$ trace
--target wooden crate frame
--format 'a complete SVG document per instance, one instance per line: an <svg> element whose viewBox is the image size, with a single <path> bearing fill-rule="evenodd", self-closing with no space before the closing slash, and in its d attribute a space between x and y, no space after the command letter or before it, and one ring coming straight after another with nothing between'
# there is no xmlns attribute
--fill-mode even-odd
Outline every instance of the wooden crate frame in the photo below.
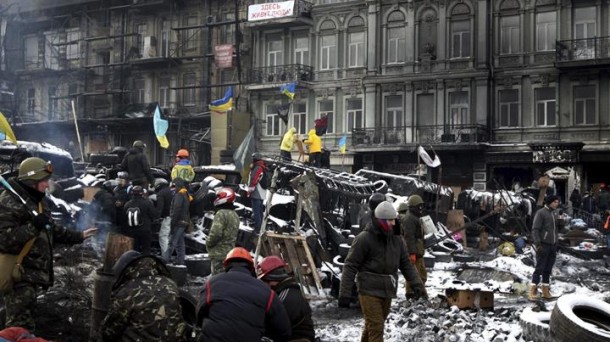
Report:
<svg viewBox="0 0 610 342"><path fill-rule="evenodd" d="M274 255L281 257L288 265L288 271L294 275L301 285L301 289L306 297L326 297L326 293L324 292L314 259L307 243L305 236L295 235L278 234L273 232L265 232L263 247L264 254L267 256Z"/></svg>

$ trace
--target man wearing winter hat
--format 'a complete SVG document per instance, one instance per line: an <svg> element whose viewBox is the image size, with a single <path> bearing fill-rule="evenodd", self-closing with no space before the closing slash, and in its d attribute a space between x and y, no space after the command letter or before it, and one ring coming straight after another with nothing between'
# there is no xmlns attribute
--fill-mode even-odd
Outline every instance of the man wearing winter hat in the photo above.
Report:
<svg viewBox="0 0 610 342"><path fill-rule="evenodd" d="M532 236L533 244L536 250L536 267L532 278L532 282L529 287L528 299L533 301L538 298L537 289L542 277L542 282L541 286L543 299L554 299L550 292L550 275L555 262L557 253L558 229L553 211L559 206L560 200L559 196L551 195L546 198L544 207L537 211L534 218L532 228Z"/></svg>
<svg viewBox="0 0 610 342"><path fill-rule="evenodd" d="M399 269L407 281L412 285L414 298L427 297L426 290L409 258L409 254L400 236L393 233L397 212L389 201L383 201L375 208L373 221L355 238L344 264L338 303L340 307L349 307L351 293L355 278L358 289L360 303L365 322L361 341L383 341L384 322L388 315L392 298L396 297L398 278L397 272Z"/></svg>
<svg viewBox="0 0 610 342"><path fill-rule="evenodd" d="M424 234L420 219L423 215L424 211L424 203L422 197L415 194L410 196L406 203L407 209L404 214L400 216L400 221L401 233L405 242L410 261L416 268L423 284L425 284L427 277L427 271L425 266L423 257L425 252L424 241ZM408 282L406 285L406 296L410 297L414 294ZM405 208L403 206L399 208L399 212Z"/></svg>

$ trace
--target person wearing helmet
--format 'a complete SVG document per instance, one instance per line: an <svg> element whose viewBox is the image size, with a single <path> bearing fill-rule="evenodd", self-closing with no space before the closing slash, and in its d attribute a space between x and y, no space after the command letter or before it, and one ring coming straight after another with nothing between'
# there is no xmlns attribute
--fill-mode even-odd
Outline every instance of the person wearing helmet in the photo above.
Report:
<svg viewBox="0 0 610 342"><path fill-rule="evenodd" d="M181 178L189 183L194 179L195 173L191 164L189 157L189 153L187 149L179 149L176 155L176 162L171 172L171 179L173 180L177 178Z"/></svg>
<svg viewBox="0 0 610 342"><path fill-rule="evenodd" d="M224 268L223 264L226 254L235 246L240 224L240 219L234 209L234 202L236 198L234 190L230 188L223 188L217 192L214 204L216 210L206 243L206 247L211 263L211 271L212 275L224 272Z"/></svg>
<svg viewBox="0 0 610 342"><path fill-rule="evenodd" d="M168 248L169 237L171 229L170 207L173 196L173 194L169 186L169 182L162 178L155 179L154 188L157 195L156 197L155 208L160 217L160 225L158 237L158 241L160 246L161 254L162 256Z"/></svg>
<svg viewBox="0 0 610 342"><path fill-rule="evenodd" d="M296 279L288 274L286 268L286 264L279 256L267 256L257 266L257 277L273 289L284 305L290 320L292 333L290 341L306 341L315 342L315 334L311 308L307 300L303 295L299 284Z"/></svg>
<svg viewBox="0 0 610 342"><path fill-rule="evenodd" d="M117 174L117 186L114 188L113 193L116 201L115 202L118 231L123 231L126 223L123 219L124 219L123 211L125 203L130 200L130 195L128 192L130 185L128 173L124 171L119 171Z"/></svg>
<svg viewBox="0 0 610 342"><path fill-rule="evenodd" d="M259 234L261 227L263 218L264 208L263 202L266 197L267 190L264 185L267 183L265 179L267 168L259 153L254 153L252 156L252 161L251 170L249 175L248 194L251 200L251 207L253 215L254 225L254 234Z"/></svg>
<svg viewBox="0 0 610 342"><path fill-rule="evenodd" d="M135 140L132 147L124 157L120 165L122 170L127 171L129 176L129 180L135 185L140 185L145 189L147 189L149 185L154 183L154 178L152 175L149 162L147 157L144 153L144 148L147 146L140 140Z"/></svg>
<svg viewBox="0 0 610 342"><path fill-rule="evenodd" d="M297 131L295 127L290 127L283 136L280 148L280 154L281 158L287 161L291 161L292 159L291 153L293 149L294 142L300 138L296 133Z"/></svg>
<svg viewBox="0 0 610 342"><path fill-rule="evenodd" d="M200 341L260 341L263 336L267 336L276 341L288 341L291 334L290 322L285 309L275 292L261 281L255 278L255 270L252 256L247 250L241 247L237 247L228 252L224 261L225 272L212 276L206 283L200 297L197 312L198 325L201 329Z"/></svg>
<svg viewBox="0 0 610 342"><path fill-rule="evenodd" d="M360 304L365 321L361 341L383 341L384 323L389 313L392 299L396 297L398 280L397 270L400 270L406 280L412 284L415 297L426 297L426 290L420 279L415 268L410 262L408 253L400 236L394 234L394 226L397 213L391 202L383 201L375 209L373 222L368 225L365 230L356 236L345 260L341 279L338 303L339 307L349 307L354 281L358 289Z"/></svg>
<svg viewBox="0 0 610 342"><path fill-rule="evenodd" d="M117 224L116 209L115 205L116 199L113 192L116 182L112 180L107 180L102 183L101 188L95 193L89 207L91 210L93 218L96 220L98 228L100 228L102 232L117 232Z"/></svg>
<svg viewBox="0 0 610 342"><path fill-rule="evenodd" d="M400 224L402 237L405 242L411 263L414 265L418 272L421 282L425 285L427 278L427 272L423 257L425 252L423 227L420 222L420 218L424 215L424 203L422 197L416 194L412 194L406 203L407 209L404 215L400 215ZM413 297L413 289L407 281L406 286L406 294L407 298Z"/></svg>
<svg viewBox="0 0 610 342"><path fill-rule="evenodd" d="M0 253L11 254L18 254L22 251L26 252L21 265L23 270L21 279L14 282L12 292L4 294L4 304L6 319L6 326L17 326L25 328L34 333L34 320L33 315L36 311L36 302L41 289L46 289L53 285L53 247L54 243L78 244L91 237L96 233L97 228L88 228L83 231L70 231L52 220L45 196L53 170L51 163L37 157L30 157L22 161L19 167L18 175L7 180L8 184L14 191L4 188L0 195Z"/></svg>
<svg viewBox="0 0 610 342"><path fill-rule="evenodd" d="M121 341L127 338L134 341L160 341L175 342L185 341L186 324L182 316L179 290L176 284L172 279L170 272L161 259L154 256L147 256L132 250L125 253L118 259L113 268L116 279L113 285L108 312L101 324L100 330L100 341Z"/></svg>
<svg viewBox="0 0 610 342"><path fill-rule="evenodd" d="M353 232L357 235L360 232L363 231L368 224L371 223L374 215L374 211L379 204L380 203L386 200L386 196L382 193L376 192L371 195L368 200L368 207L364 210L361 209L359 217L359 232Z"/></svg>
<svg viewBox="0 0 610 342"><path fill-rule="evenodd" d="M190 213L189 209L192 198L189 194L187 189L188 183L184 180L180 178L176 178L173 182L175 186L175 195L173 196L170 208L170 234L168 246L165 254L162 255L165 262L170 263L172 254L176 251L176 258L173 264L180 265L185 265L185 235L187 227L190 225Z"/></svg>
<svg viewBox="0 0 610 342"><path fill-rule="evenodd" d="M131 192L131 199L125 204L123 213L125 222L127 222L124 230L124 234L134 239L133 244L133 249L140 252L144 255L150 255L152 238L152 223L159 218L158 212L149 198L143 196L144 190L141 186L137 185L132 187Z"/></svg>

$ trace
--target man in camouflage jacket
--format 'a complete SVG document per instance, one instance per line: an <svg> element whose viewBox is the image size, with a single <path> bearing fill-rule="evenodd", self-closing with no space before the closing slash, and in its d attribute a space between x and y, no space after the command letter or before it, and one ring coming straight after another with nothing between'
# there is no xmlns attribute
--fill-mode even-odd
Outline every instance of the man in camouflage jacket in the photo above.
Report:
<svg viewBox="0 0 610 342"><path fill-rule="evenodd" d="M177 342L184 341L185 337L186 324L181 315L180 297L177 285L171 278L171 274L161 260L154 256L146 256L134 251L127 251L117 262L114 268L117 278L113 286L109 311L101 326L101 341L136 341L159 342Z"/></svg>
<svg viewBox="0 0 610 342"><path fill-rule="evenodd" d="M26 205L14 194L10 190L5 190L0 193L0 253L18 255L29 240L34 239L33 245L23 260L22 265L24 270L21 281L15 283L12 292L5 294L4 299L6 314L6 326L19 326L35 332L35 326L33 317L38 293L41 289L46 289L53 285L53 246L55 242L70 244L77 244L94 235L97 229L89 228L82 232L68 230L52 221L49 210L44 200L52 172L51 164L39 158L33 157L26 159L21 163L18 176L9 179L7 183L26 201Z"/></svg>
<svg viewBox="0 0 610 342"><path fill-rule="evenodd" d="M224 188L219 191L216 199L214 203L217 210L215 214L209 234L206 241L206 246L211 262L211 267L212 275L218 274L224 272L224 267L223 262L228 252L232 250L235 246L240 223L240 219L234 209L234 204L235 196L232 189Z"/></svg>

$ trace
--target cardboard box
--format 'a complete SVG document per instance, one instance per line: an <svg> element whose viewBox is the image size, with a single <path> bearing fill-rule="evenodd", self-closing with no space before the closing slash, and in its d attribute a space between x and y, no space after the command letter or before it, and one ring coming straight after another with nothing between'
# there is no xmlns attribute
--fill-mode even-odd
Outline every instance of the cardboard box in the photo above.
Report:
<svg viewBox="0 0 610 342"><path fill-rule="evenodd" d="M494 293L491 291L474 290L464 289L446 289L445 294L447 299L447 303L451 306L455 305L461 309L474 308L489 309L493 309L494 303Z"/></svg>

